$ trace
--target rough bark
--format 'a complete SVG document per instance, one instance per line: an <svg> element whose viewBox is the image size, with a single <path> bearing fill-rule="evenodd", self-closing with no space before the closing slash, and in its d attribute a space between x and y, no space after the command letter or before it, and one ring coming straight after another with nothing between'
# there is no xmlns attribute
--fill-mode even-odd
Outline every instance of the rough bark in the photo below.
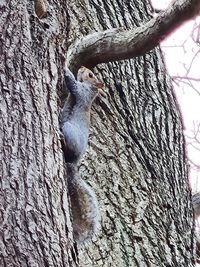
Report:
<svg viewBox="0 0 200 267"><path fill-rule="evenodd" d="M68 18L66 7L66 1L58 1L51 4L50 12L45 20L39 20L35 13L33 1L12 1L1 1L0 6L0 115L1 124L0 135L0 168L1 172L0 187L0 267L11 267L77 266L75 253L72 241L72 230L69 213L67 193L63 172L63 161L59 137L59 127L58 118L59 112L57 90L61 87L64 58L64 54L67 50Z"/></svg>
<svg viewBox="0 0 200 267"><path fill-rule="evenodd" d="M68 65L74 72L83 64L87 67L91 68L100 63L107 63L107 62L125 59L129 59L138 56L140 56L154 48L156 46L173 31L183 23L197 15L199 13L200 5L199 0L179 0L177 1L173 1L167 9L159 13L156 17L152 18L146 23L142 22L139 27L132 27L128 24L128 30L124 27L120 27L90 34L80 39L74 44L72 46L68 53Z"/></svg>
<svg viewBox="0 0 200 267"><path fill-rule="evenodd" d="M0 117L1 123L0 166L1 170L0 193L0 248L0 266L40 267L47 266L74 266L78 265L72 241L71 228L66 190L63 171L63 161L59 138L59 126L58 122L59 108L56 88L61 90L62 80L62 72L67 42L67 8L70 3L71 31L71 42L91 32L120 27L134 27L147 22L152 16L150 7L145 0L127 0L123 1L99 0L81 0L48 2L48 17L41 21L34 15L34 2L10 0L0 2L0 21L2 26L0 51L1 77L0 83L1 93ZM172 93L171 83L166 71L159 48L155 48L152 52L133 60L102 65L99 71L106 82L108 98L98 100L93 110L92 126L88 151L80 167L80 171L97 192L102 213L102 232L80 252L80 266L135 266L193 266L193 247L192 214L188 181L181 120L175 100Z"/></svg>
<svg viewBox="0 0 200 267"><path fill-rule="evenodd" d="M171 81L166 71L159 47L155 49L141 57L127 61L110 63L99 66L98 70L103 78L107 88L107 99L98 99L93 110L91 131L88 151L80 167L80 171L91 185L96 189L102 214L102 233L80 253L81 266L118 266L122 267L169 266L193 266L194 253L193 222L183 134L183 130L180 113L173 94ZM100 0L80 1L76 0L70 3L71 35L72 42L90 33L124 26L133 28L147 22L151 17L151 9L147 2L139 0L123 1ZM83 57L82 64L86 65Z"/></svg>
<svg viewBox="0 0 200 267"><path fill-rule="evenodd" d="M200 192L193 194L192 199L193 207L196 218L200 216Z"/></svg>
<svg viewBox="0 0 200 267"><path fill-rule="evenodd" d="M200 263L200 232L198 219L200 215L200 192L195 193L192 197L192 201L194 212L195 217L196 221L196 244L197 242L196 246L197 262Z"/></svg>

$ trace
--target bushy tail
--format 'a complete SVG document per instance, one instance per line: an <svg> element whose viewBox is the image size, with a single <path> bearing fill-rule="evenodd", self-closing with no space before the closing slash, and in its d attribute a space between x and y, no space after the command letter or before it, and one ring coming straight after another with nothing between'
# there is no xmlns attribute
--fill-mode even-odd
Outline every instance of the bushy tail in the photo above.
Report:
<svg viewBox="0 0 200 267"><path fill-rule="evenodd" d="M100 213L97 198L93 189L80 177L76 164L71 163L67 163L67 174L68 192L70 197L72 216L72 221L74 236L75 241L79 244L84 243L93 237L93 235L97 232L100 227Z"/></svg>

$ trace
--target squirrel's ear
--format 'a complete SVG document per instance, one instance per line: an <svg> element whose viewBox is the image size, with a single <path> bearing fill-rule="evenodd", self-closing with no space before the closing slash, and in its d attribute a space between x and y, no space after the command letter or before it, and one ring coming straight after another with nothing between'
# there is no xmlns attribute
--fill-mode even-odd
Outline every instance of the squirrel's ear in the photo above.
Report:
<svg viewBox="0 0 200 267"><path fill-rule="evenodd" d="M83 77L82 76L84 72L87 68L83 66L81 66L78 71L77 76L77 80L81 82L83 82Z"/></svg>
<svg viewBox="0 0 200 267"><path fill-rule="evenodd" d="M81 66L81 69L80 67L77 73L77 81L83 82L82 81L82 75L84 70L82 69L85 67Z"/></svg>

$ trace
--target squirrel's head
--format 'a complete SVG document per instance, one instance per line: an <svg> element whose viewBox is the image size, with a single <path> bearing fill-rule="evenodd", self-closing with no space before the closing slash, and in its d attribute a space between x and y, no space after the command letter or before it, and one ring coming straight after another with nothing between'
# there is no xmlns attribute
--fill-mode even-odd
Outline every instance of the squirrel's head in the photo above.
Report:
<svg viewBox="0 0 200 267"><path fill-rule="evenodd" d="M103 82L98 79L97 78L93 72L87 68L83 66L81 66L81 67L78 71L77 75L77 79L78 81L87 83L93 86L98 89L101 94L101 90L104 89L105 86Z"/></svg>

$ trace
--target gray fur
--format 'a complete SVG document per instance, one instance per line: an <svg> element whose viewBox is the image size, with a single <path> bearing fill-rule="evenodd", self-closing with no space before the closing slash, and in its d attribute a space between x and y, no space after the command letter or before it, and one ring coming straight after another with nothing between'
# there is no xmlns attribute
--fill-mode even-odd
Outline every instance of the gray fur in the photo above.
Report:
<svg viewBox="0 0 200 267"><path fill-rule="evenodd" d="M80 245L91 239L94 234L99 230L100 226L100 212L98 203L97 198L93 190L84 180L79 177L77 172L73 179L68 179L68 187L71 203L71 207L73 220L72 221L74 236L74 238L79 245Z"/></svg>
<svg viewBox="0 0 200 267"><path fill-rule="evenodd" d="M90 112L92 103L98 94L98 89L89 84L85 83L77 82L74 77L72 73L67 69L65 72L65 81L68 88L70 92L70 94L64 106L62 114L61 123L61 128L66 142L65 147L66 162L74 162L79 160L84 153L85 153L88 141L90 121Z"/></svg>
<svg viewBox="0 0 200 267"><path fill-rule="evenodd" d="M67 169L67 178L68 191L70 198L72 214L72 221L74 237L75 240L79 245L90 239L97 231L100 227L100 215L99 208L96 196L92 188L82 179L81 179L77 169L77 164L86 150L88 142L90 119L90 112L93 101L98 94L98 89L85 82L77 82L71 72L67 68L65 71L65 81L70 94L64 106L61 119L61 127L64 138L63 147Z"/></svg>

